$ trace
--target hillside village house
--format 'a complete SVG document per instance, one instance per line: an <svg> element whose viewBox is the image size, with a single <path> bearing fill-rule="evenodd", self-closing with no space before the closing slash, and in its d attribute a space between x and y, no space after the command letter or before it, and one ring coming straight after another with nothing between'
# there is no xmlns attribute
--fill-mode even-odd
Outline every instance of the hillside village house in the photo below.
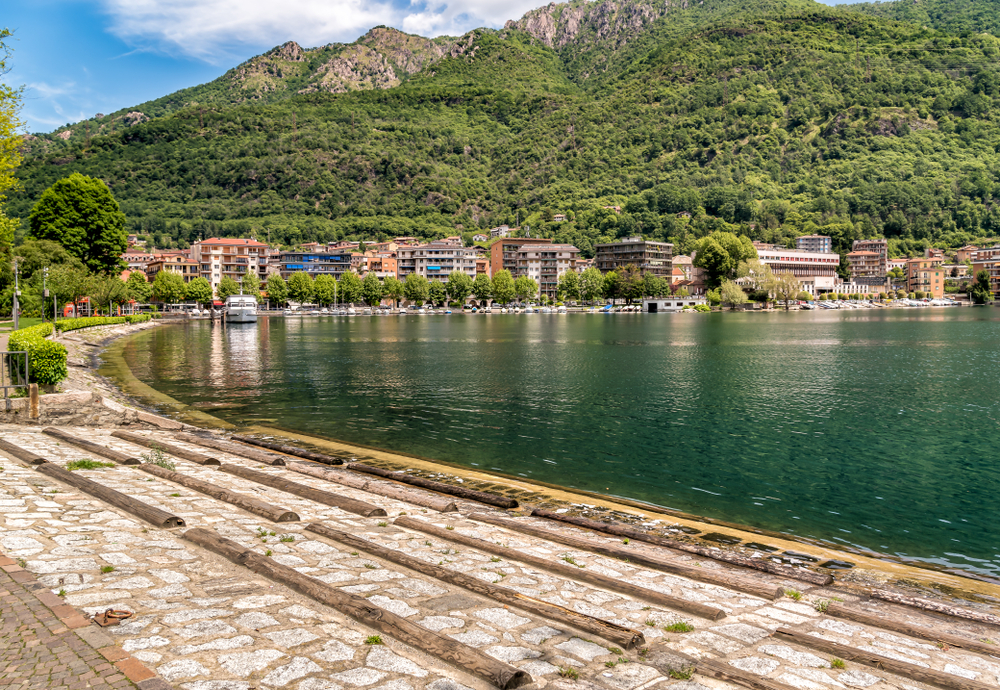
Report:
<svg viewBox="0 0 1000 690"><path fill-rule="evenodd" d="M907 290L911 292L922 291L927 297L944 298L945 272L942 265L942 260L938 258L917 257L909 260L907 264Z"/></svg>

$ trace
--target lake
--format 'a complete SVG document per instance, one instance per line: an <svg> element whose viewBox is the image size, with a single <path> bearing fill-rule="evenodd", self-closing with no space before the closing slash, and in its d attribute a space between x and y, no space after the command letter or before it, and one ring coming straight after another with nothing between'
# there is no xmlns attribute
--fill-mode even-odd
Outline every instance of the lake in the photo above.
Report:
<svg viewBox="0 0 1000 690"><path fill-rule="evenodd" d="M712 517L1000 578L1000 400L1000 308L944 308L940 309L711 314L584 314L273 317L252 325L221 326L200 320L141 332L125 344L124 359L138 379L183 402L226 405L208 412L234 423L264 423L332 438L647 502Z"/></svg>

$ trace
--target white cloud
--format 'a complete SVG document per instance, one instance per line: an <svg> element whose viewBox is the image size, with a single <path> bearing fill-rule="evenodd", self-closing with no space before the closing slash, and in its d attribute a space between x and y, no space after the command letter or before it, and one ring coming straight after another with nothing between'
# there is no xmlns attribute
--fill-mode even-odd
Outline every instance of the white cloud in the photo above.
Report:
<svg viewBox="0 0 1000 690"><path fill-rule="evenodd" d="M130 44L175 55L182 54L212 63L228 63L236 56L246 54L246 47L269 47L291 40L310 46L353 41L372 27L381 24L398 27L405 31L430 36L446 34L459 35L478 26L496 27L538 5L540 0L475 0L415 2L409 7L386 0L289 0L283 3L272 0L103 0L105 10L111 18L110 31Z"/></svg>

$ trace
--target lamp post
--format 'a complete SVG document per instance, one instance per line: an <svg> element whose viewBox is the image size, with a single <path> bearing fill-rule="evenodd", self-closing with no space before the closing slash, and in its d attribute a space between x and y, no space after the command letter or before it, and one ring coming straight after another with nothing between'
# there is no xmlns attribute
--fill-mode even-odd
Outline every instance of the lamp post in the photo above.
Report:
<svg viewBox="0 0 1000 690"><path fill-rule="evenodd" d="M13 297L13 322L15 331L19 329L19 296L20 294L18 276L18 259L15 255L13 258L13 264L15 276L15 289Z"/></svg>
<svg viewBox="0 0 1000 690"><path fill-rule="evenodd" d="M44 300L48 298L49 295L47 285L47 279L49 268L44 266L43 271L43 301L41 313L43 322L45 321L44 311L45 305Z"/></svg>

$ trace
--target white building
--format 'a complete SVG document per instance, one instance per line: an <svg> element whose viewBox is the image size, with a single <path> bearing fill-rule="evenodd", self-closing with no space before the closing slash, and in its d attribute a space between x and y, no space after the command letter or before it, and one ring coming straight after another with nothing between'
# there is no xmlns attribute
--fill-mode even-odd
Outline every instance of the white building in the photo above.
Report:
<svg viewBox="0 0 1000 690"><path fill-rule="evenodd" d="M777 274L791 273L797 278L806 292L815 295L835 290L837 282L837 271L840 261L839 254L830 252L817 252L794 249L775 248L773 249L758 249L758 257L760 261L771 268L772 273Z"/></svg>
<svg viewBox="0 0 1000 690"><path fill-rule="evenodd" d="M440 242L431 243L417 246L401 246L397 251L397 275L400 280L404 280L409 275L414 273L425 277L429 280L446 281L452 271L461 271L474 279L476 275L476 261L480 248L470 247L468 248Z"/></svg>
<svg viewBox="0 0 1000 690"><path fill-rule="evenodd" d="M505 238L511 235L511 230L509 226L505 225L502 225L497 227L490 230L490 238Z"/></svg>
<svg viewBox="0 0 1000 690"><path fill-rule="evenodd" d="M517 267L516 276L526 276L535 280L539 287L539 296L544 296L552 299L556 299L558 280L566 271L576 271L576 261L579 254L579 249L572 245L564 244L548 244L532 243L522 245L518 248L516 257Z"/></svg>
<svg viewBox="0 0 1000 690"><path fill-rule="evenodd" d="M267 267L268 245L252 239L234 238L212 238L191 244L190 257L200 264L200 276L208 279L214 292L225 275L239 282L243 276L249 273L260 275L262 267Z"/></svg>

